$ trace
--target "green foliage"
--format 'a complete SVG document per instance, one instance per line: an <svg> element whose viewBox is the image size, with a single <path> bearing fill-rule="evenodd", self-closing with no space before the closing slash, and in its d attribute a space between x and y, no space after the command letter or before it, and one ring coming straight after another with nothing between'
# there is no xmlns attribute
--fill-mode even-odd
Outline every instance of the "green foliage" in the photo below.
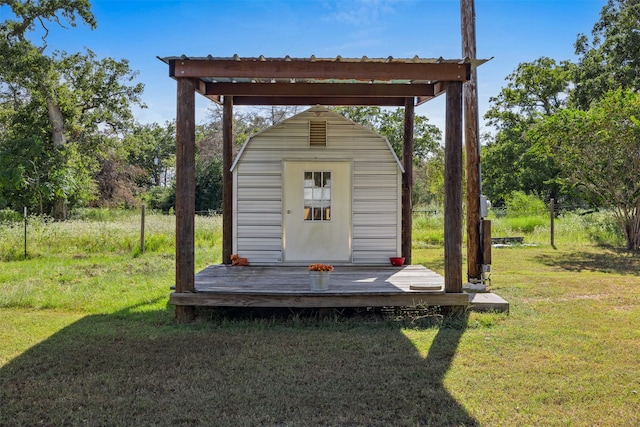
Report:
<svg viewBox="0 0 640 427"><path fill-rule="evenodd" d="M561 188L557 181L560 172L554 157L544 150L540 150L534 142L527 137L528 130L543 117L553 114L565 106L568 89L571 64L565 61L558 64L554 59L543 57L529 63L521 63L513 74L507 76L508 85L500 91L499 95L490 99L492 106L484 117L498 130L494 137L486 136L487 143L481 149L482 160L483 192L495 203L500 206L513 191L522 191L526 193L541 194L548 198L553 197L557 200L561 194Z"/></svg>
<svg viewBox="0 0 640 427"><path fill-rule="evenodd" d="M198 156L196 160L195 181L195 210L201 213L211 211L221 211L222 207L222 159L216 156L208 159ZM150 208L160 210L165 213L175 208L175 184L165 187L153 187L146 193L145 198Z"/></svg>
<svg viewBox="0 0 640 427"><path fill-rule="evenodd" d="M37 26L39 25L46 29L44 21L53 21L64 27L60 18L61 17L72 27L76 27L78 18L94 29L97 25L93 15L90 10L90 4L88 0L41 0L36 2L30 1L10 0L6 0L2 3L8 5L15 16L15 19L9 19L5 20L1 28L6 37L9 42L14 42L18 40L23 40L26 33L36 30ZM46 47L46 38L43 39L44 47Z"/></svg>
<svg viewBox="0 0 640 427"><path fill-rule="evenodd" d="M544 215L548 210L545 204L541 199L534 195L525 193L521 191L513 191L506 200L507 216L510 217L518 217L534 215Z"/></svg>
<svg viewBox="0 0 640 427"><path fill-rule="evenodd" d="M510 231L509 234L514 233L518 234L518 235L535 233L536 229L549 226L549 219L540 215L538 216L508 216L502 219L502 223L501 226Z"/></svg>
<svg viewBox="0 0 640 427"><path fill-rule="evenodd" d="M144 197L145 201L151 209L159 210L165 213L169 213L171 209L175 209L175 185L173 184L170 186L162 187L164 186L151 187L146 193Z"/></svg>
<svg viewBox="0 0 640 427"><path fill-rule="evenodd" d="M413 169L417 177L414 183L412 195L414 206L419 206L432 205L443 206L444 202L444 147L440 145L436 147L433 153L419 165Z"/></svg>
<svg viewBox="0 0 640 427"><path fill-rule="evenodd" d="M575 53L581 56L577 65L574 69L573 78L575 85L571 95L571 102L575 107L586 110L594 100L601 99L608 92L619 88L637 90L640 86L640 35L637 30L640 26L640 0L608 0L607 4L602 8L600 19L593 27L591 41L585 34L580 34L575 44Z"/></svg>
<svg viewBox="0 0 640 427"><path fill-rule="evenodd" d="M439 246L443 244L444 240L443 230L444 224L444 220L441 209L427 209L425 212L414 215L413 222L413 246L420 248Z"/></svg>
<svg viewBox="0 0 640 427"><path fill-rule="evenodd" d="M140 97L144 86L133 82L137 74L130 69L128 60L100 59L90 50L80 53L55 52L46 55L48 27L51 23L64 27L64 21L73 28L79 19L93 28L96 24L87 0L45 0L36 2L5 1L13 13L0 24L0 56L13 60L0 62L0 128L3 132L0 149L0 206L16 207L25 205L42 213L52 213L58 218L62 218L66 207L85 205L97 196L104 198L120 194L122 189L135 173L126 166L126 153L122 146L122 137L133 124L131 105L142 105ZM38 32L44 35L39 40L30 40Z"/></svg>
<svg viewBox="0 0 640 427"><path fill-rule="evenodd" d="M620 226L627 240L627 248L636 251L640 250L640 123L637 117L640 106L640 95L633 91L618 90L606 94L604 98L592 103L588 111L566 109L544 121L536 130L537 134L544 135L550 151L555 151L569 182L582 192L587 199L595 206L612 206Z"/></svg>
<svg viewBox="0 0 640 427"><path fill-rule="evenodd" d="M402 158L404 128L404 109L400 108L393 110L383 109L379 107L337 107L335 111L351 120L364 126L386 137L394 150L398 158ZM428 123L428 118L424 116L415 115L414 120L414 162L418 163L422 160L426 159L437 150L441 139L441 132L437 127Z"/></svg>
<svg viewBox="0 0 640 427"><path fill-rule="evenodd" d="M136 165L146 172L144 175L146 179L138 184L147 186L151 185L158 186L162 184L167 185L166 176L168 169L175 167L175 121L170 122L166 122L163 127L155 123L142 125L137 123L131 132L124 137L123 144L124 151L128 163Z"/></svg>
<svg viewBox="0 0 640 427"><path fill-rule="evenodd" d="M584 212L577 212L567 211L555 217L554 230L555 245L559 247L594 244L612 247L623 247L626 243L612 211ZM526 244L548 245L550 241L550 222L549 213L537 215L511 216L495 216L495 212L490 215L492 223L492 237L524 236Z"/></svg>
<svg viewBox="0 0 640 427"><path fill-rule="evenodd" d="M428 117L415 115L414 120L414 141L413 164L416 178L413 188L413 204L417 206L432 203L441 203L444 192L444 149L440 143L442 136L441 131L435 126L428 123ZM398 108L394 110L384 109L377 107L339 107L334 110L349 119L366 127L387 138L397 157L402 160L404 132L404 109Z"/></svg>
<svg viewBox="0 0 640 427"><path fill-rule="evenodd" d="M6 208L0 210L0 223L9 223L18 222L23 220L23 215L20 214L20 213L10 209Z"/></svg>
<svg viewBox="0 0 640 427"><path fill-rule="evenodd" d="M212 210L219 211L222 209L222 159L218 157L214 157L208 160L199 158L196 162L196 170L195 207L196 211L200 212Z"/></svg>
<svg viewBox="0 0 640 427"><path fill-rule="evenodd" d="M562 62L558 65L550 58L541 58L533 63L520 64L516 72L507 77L509 83L497 97L491 99L493 105L485 117L499 130L494 139L490 139L482 151L484 193L498 205L502 204L513 190L517 190L565 202L571 198L589 202L594 206L611 206L627 242L627 249L640 251L640 121L638 117L640 102L637 92L640 82L640 0L608 0L593 28L591 41L586 35L580 35L575 45L576 53L581 56L577 64Z"/></svg>
<svg viewBox="0 0 640 427"><path fill-rule="evenodd" d="M48 217L30 216L28 220L28 230L27 237L28 255L30 259L67 257L76 257L80 259L91 256L99 256L103 253L115 256L130 257L139 255L141 218L139 210L105 209L79 209L72 211L70 220L65 222L57 222ZM145 252L173 254L175 250L175 217L148 211L145 220ZM0 260L5 261L22 260L24 255L24 230L21 218L18 222L8 223L0 222ZM214 245L218 238L222 219L218 216L196 216L196 240L200 246Z"/></svg>

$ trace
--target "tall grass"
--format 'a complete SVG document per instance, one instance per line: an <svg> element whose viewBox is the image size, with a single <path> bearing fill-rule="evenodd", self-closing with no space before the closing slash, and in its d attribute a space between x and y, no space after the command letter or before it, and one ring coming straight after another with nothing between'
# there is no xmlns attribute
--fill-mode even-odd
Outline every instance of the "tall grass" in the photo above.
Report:
<svg viewBox="0 0 640 427"><path fill-rule="evenodd" d="M427 213L415 215L413 221L413 245L417 248L425 248L437 246L441 246L444 241L444 218L441 210L434 210Z"/></svg>
<svg viewBox="0 0 640 427"><path fill-rule="evenodd" d="M625 241L612 213L608 211L586 213L582 212L566 212L556 217L554 225L554 240L556 245L582 245L593 244L605 246L624 247ZM525 244L549 245L551 238L550 218L548 213L540 214L531 214L516 216L497 215L492 211L487 220L491 220L492 237L524 237ZM444 215L440 210L416 215L413 220L413 247L418 248L428 248L442 245L444 240Z"/></svg>
<svg viewBox="0 0 640 427"><path fill-rule="evenodd" d="M624 246L624 238L611 212L607 211L588 213L567 212L560 215L554 220L554 240L556 245L575 245L596 244L606 246ZM550 216L546 215L533 215L521 217L500 217L490 216L492 223L492 236L497 237L520 236L525 237L525 243L530 243L542 245L550 243L551 235Z"/></svg>
<svg viewBox="0 0 640 427"><path fill-rule="evenodd" d="M7 223L0 225L0 262L12 262L11 268L0 269L0 281L2 288L0 295L0 307L49 308L91 312L112 312L140 304L140 297L149 304L164 304L174 276L175 232L175 216L152 213L145 217L145 253L140 252L140 212L122 211L115 213L97 211L97 214L80 215L66 222L55 222L36 217L29 218L27 232L27 259L24 258L24 229L22 223ZM221 218L197 216L195 220L196 267L201 268L209 264L221 262Z"/></svg>
<svg viewBox="0 0 640 427"><path fill-rule="evenodd" d="M115 311L139 303L139 291L146 301L165 301L168 287L173 284L175 243L175 216L151 213L145 217L145 254L140 251L140 212L96 210L76 213L70 221L54 222L45 218L29 217L27 233L27 259L24 259L24 231L22 222L11 222L0 225L0 262L13 262L12 268L0 269L0 281L4 287L0 300L0 307L60 308L93 312ZM557 248L596 244L623 247L623 240L610 214L605 211L587 215L565 214L556 219L555 241ZM523 236L526 244L549 245L549 219L539 215L515 218L505 217L493 219L493 237ZM197 269L221 262L221 218L216 216L197 216L195 220L195 260ZM413 244L419 256L422 250L441 249L444 240L443 229L444 219L442 213L432 212L414 217ZM442 264L441 260L431 260L429 267L437 271Z"/></svg>
<svg viewBox="0 0 640 427"><path fill-rule="evenodd" d="M27 223L27 258L31 259L41 257L64 255L83 257L94 254L102 254L106 253L136 256L140 255L141 231L140 212L132 211L97 209L95 211L87 210L72 215L69 221L55 222L48 218L33 216L29 217ZM160 253L175 253L175 216L152 213L145 216L145 251ZM24 258L24 224L20 222L0 223L0 261L20 260ZM220 241L221 218L217 216L196 216L195 242L197 247L214 247Z"/></svg>
<svg viewBox="0 0 640 427"><path fill-rule="evenodd" d="M34 216L28 217L27 236L27 259L33 259L45 257L68 256L80 258L100 254L107 254L134 257L140 256L140 213L136 211L97 209L73 211L69 222L55 222L48 218ZM555 245L570 245L593 244L608 246L624 246L624 239L610 211L604 211L585 214L566 212L555 219ZM491 212L489 218L492 222L492 237L523 236L526 243L544 245L550 243L550 220L548 215L498 216ZM149 212L145 220L145 250L150 253L171 254L175 253L175 216ZM413 245L417 248L427 248L441 246L444 240L444 216L440 209L415 215L413 222ZM0 261L24 260L24 226L19 217L7 215L3 217L12 221L0 222ZM217 216L196 216L195 240L196 248L202 249L219 248L221 244L221 218ZM220 262L211 258L219 255L219 251L214 254L204 254L210 262Z"/></svg>

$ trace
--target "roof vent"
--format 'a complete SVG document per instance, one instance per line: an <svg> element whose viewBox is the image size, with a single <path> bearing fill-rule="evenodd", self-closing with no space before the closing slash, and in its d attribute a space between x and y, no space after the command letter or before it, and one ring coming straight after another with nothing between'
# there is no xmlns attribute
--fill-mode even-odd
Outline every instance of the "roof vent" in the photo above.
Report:
<svg viewBox="0 0 640 427"><path fill-rule="evenodd" d="M327 124L326 120L309 120L309 142L311 147L326 147L327 133Z"/></svg>

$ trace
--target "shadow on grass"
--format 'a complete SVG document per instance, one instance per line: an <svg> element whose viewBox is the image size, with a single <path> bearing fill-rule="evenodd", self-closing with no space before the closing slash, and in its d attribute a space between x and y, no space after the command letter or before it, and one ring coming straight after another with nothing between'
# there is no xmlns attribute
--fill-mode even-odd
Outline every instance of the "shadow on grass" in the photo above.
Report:
<svg viewBox="0 0 640 427"><path fill-rule="evenodd" d="M169 313L151 312L129 316L126 310L114 315L94 315L83 318L30 349L0 369L0 425L156 425L355 425L380 426L395 425L474 426L479 425L444 387L443 380L450 367L467 323L466 317L421 330L425 340L432 340L426 358L421 355L403 333L399 324L392 322L340 321L284 321L266 318L249 320L221 319L183 326L153 323Z"/></svg>
<svg viewBox="0 0 640 427"><path fill-rule="evenodd" d="M597 252L578 251L548 255L544 254L537 257L538 261L545 265L550 266L559 267L569 271L579 272L582 271L591 271L609 273L614 273L624 275L640 275L640 255L622 249L608 248L604 248Z"/></svg>

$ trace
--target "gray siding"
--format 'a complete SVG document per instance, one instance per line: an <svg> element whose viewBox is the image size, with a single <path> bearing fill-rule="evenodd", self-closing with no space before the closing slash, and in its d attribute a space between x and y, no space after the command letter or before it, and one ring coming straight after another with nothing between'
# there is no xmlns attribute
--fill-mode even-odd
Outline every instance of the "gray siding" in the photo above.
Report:
<svg viewBox="0 0 640 427"><path fill-rule="evenodd" d="M352 260L353 264L380 263L387 264L389 256L398 256L401 250L400 245L401 170L385 139L339 115L318 106L285 121L250 138L241 151L234 165L234 251L255 264L272 264L282 262L282 186L283 162L289 160L352 161ZM309 119L327 118L327 147L309 148L308 136Z"/></svg>

